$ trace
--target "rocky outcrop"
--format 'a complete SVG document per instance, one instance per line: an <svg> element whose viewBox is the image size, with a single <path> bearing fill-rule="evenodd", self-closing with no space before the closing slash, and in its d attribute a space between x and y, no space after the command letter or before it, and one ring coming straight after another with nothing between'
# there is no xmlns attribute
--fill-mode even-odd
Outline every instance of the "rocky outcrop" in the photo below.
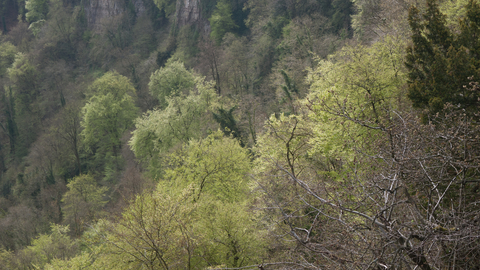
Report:
<svg viewBox="0 0 480 270"><path fill-rule="evenodd" d="M102 19L115 16L121 14L126 11L127 4L131 4L123 0L91 0L86 3L85 10L89 26L94 27L99 23L100 23ZM146 11L145 6L142 0L129 0L133 6L137 17Z"/></svg>
<svg viewBox="0 0 480 270"><path fill-rule="evenodd" d="M198 23L201 19L200 0L177 0L176 7L176 11L175 16L177 24L180 27L185 25Z"/></svg>
<svg viewBox="0 0 480 270"><path fill-rule="evenodd" d="M146 10L143 0L89 0L85 6L85 10L89 26L92 27L97 27L103 19L115 16L124 13L128 7L133 5L136 15L139 16L147 11ZM208 28L208 21L204 18L202 18L201 11L201 0L176 0L176 10L174 16L176 25L180 28L185 25L189 25L193 24L202 25Z"/></svg>

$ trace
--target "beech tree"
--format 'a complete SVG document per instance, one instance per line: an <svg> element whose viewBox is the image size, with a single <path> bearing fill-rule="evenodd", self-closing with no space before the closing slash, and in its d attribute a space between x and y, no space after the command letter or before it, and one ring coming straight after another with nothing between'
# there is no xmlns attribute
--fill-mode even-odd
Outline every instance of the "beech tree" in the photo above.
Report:
<svg viewBox="0 0 480 270"><path fill-rule="evenodd" d="M133 267L145 267L149 269L168 269L183 268L190 269L195 266L193 253L196 242L193 235L192 221L195 217L193 213L195 206L188 203L189 193L188 189L178 195L160 191L152 193L145 192L137 197L132 203L122 214L123 218L110 229L108 227L105 241L116 251L113 256L119 260L118 267L122 269L129 269Z"/></svg>
<svg viewBox="0 0 480 270"><path fill-rule="evenodd" d="M247 174L251 168L249 153L240 146L238 141L230 137L224 137L220 130L203 139L192 140L168 157L167 168L155 191L140 193L123 213L122 219L117 223L108 226L103 239L112 249L113 258L117 256L120 262L116 267L124 268L144 266L149 269L196 269L209 266L218 266L239 267L259 262L264 253L264 246L262 242L262 230L257 221L259 217L248 208L249 196L249 178Z"/></svg>
<svg viewBox="0 0 480 270"><path fill-rule="evenodd" d="M76 166L76 170L80 175L82 172L82 166L80 158L81 138L80 134L81 126L81 121L80 108L75 104L68 104L63 110L60 116L57 120L60 123L51 131L54 133L65 142L70 150L73 154L75 161Z"/></svg>
<svg viewBox="0 0 480 270"><path fill-rule="evenodd" d="M32 23L36 22L40 20L44 20L48 12L48 1L46 0L27 0L25 3L25 7L27 11L25 15L27 22Z"/></svg>
<svg viewBox="0 0 480 270"><path fill-rule="evenodd" d="M121 145L120 139L124 132L128 130L132 125L137 113L137 109L134 103L135 90L130 81L125 77L115 72L109 72L104 75L93 82L89 89L89 99L83 108L83 120L81 124L84 128L82 132L85 144L92 150L95 150L97 155L100 160L108 161L110 155L113 157L115 166L119 167L117 159Z"/></svg>
<svg viewBox="0 0 480 270"><path fill-rule="evenodd" d="M15 60L15 56L17 53L17 48L10 42L2 42L0 45L0 76L4 77L7 71L7 70L12 64Z"/></svg>
<svg viewBox="0 0 480 270"><path fill-rule="evenodd" d="M477 154L479 150L477 124L478 114L470 115L452 106L444 108L443 113L431 118L431 123L425 126L401 97L403 72L400 64L397 74L390 65L402 62L402 54L392 53L398 42L379 43L375 54L363 53L361 47L347 48L334 56L337 65L320 62L318 69L311 72L311 92L296 115L272 117L267 126L267 133L259 137L257 151L258 155L255 178L267 219L274 225L272 233L277 241L273 248L286 250L279 259L292 255L291 262L309 269L327 268L358 269L417 268L426 270L446 268L468 269L478 267L474 259L479 245L477 219L479 209L475 205L478 171ZM284 235L296 241L296 246L281 243ZM478 83L471 83L466 90L478 93Z"/></svg>
<svg viewBox="0 0 480 270"><path fill-rule="evenodd" d="M3 267L10 269L33 269L44 268L45 265L56 259L64 260L73 256L77 250L78 246L76 241L71 239L67 234L69 230L68 226L65 226L52 224L50 227L50 232L47 234L43 234L34 239L30 245L17 252L7 252L4 250L0 250L0 258L2 258Z"/></svg>
<svg viewBox="0 0 480 270"><path fill-rule="evenodd" d="M153 73L150 77L150 81L148 85L150 93L159 100L161 108L168 106L167 99L171 97L188 94L188 93L195 85L195 76L192 72L187 70L182 62L178 61L169 61L166 66L159 69Z"/></svg>
<svg viewBox="0 0 480 270"><path fill-rule="evenodd" d="M162 170L161 165L162 157L174 146L186 142L190 139L199 138L207 132L208 128L214 128L212 116L209 112L216 106L218 98L215 92L214 86L212 82L205 82L203 78L196 77L195 81L196 89L191 89L188 95L181 94L167 98L168 106L163 110L157 110L149 111L135 121L135 129L132 137L129 143L137 158L139 158L149 163L149 168L154 178L158 177Z"/></svg>
<svg viewBox="0 0 480 270"><path fill-rule="evenodd" d="M18 128L15 119L15 104L13 95L13 91L11 87L4 87L4 92L0 95L1 97L2 111L4 112L0 124L0 126L7 136L9 140L10 155L15 153L15 147L17 143L18 132ZM4 42L0 44L0 77L3 78L8 77L8 68L14 63L17 52L17 48L9 42Z"/></svg>
<svg viewBox="0 0 480 270"><path fill-rule="evenodd" d="M319 61L318 66L309 73L308 78L311 84L307 106L313 111L312 118L324 124L315 126L312 130L318 138L322 138L313 147L318 151L327 155L334 153L346 158L355 146L356 142L352 141L353 145L345 144L344 139L351 137L361 137L365 142L373 140L368 133L363 133L363 126L379 131L388 129L392 115L392 109L397 107L402 97L401 87L405 82L405 70L403 66L404 55L402 39L386 37L370 47L358 46L347 46L325 60ZM350 119L346 123L344 119Z"/></svg>
<svg viewBox="0 0 480 270"><path fill-rule="evenodd" d="M206 138L201 140L192 140L181 149L171 154L168 158L168 165L164 177L170 181L174 181L177 186L191 186L193 189L193 196L197 201L206 192L220 200L233 202L242 200L241 196L245 194L248 189L246 175L250 169L250 165L249 156L247 150L242 148L237 140L229 137L223 137L223 132L218 131L213 133Z"/></svg>
<svg viewBox="0 0 480 270"><path fill-rule="evenodd" d="M40 124L41 112L39 105L40 86L39 83L39 73L26 54L20 53L15 54L15 60L10 68L7 69L7 74L10 81L11 85L5 89L9 103L8 112L9 128L17 129L18 138L11 143L18 144L15 149L15 153L18 158L27 155L29 145L35 140L38 133L38 125ZM11 139L15 137L12 129L9 134Z"/></svg>
<svg viewBox="0 0 480 270"><path fill-rule="evenodd" d="M81 175L72 179L67 186L68 190L62 198L63 205L62 210L65 217L65 221L73 225L74 233L78 235L84 230L85 223L89 222L97 218L100 211L107 202L104 197L108 187L100 187L93 178L91 175Z"/></svg>

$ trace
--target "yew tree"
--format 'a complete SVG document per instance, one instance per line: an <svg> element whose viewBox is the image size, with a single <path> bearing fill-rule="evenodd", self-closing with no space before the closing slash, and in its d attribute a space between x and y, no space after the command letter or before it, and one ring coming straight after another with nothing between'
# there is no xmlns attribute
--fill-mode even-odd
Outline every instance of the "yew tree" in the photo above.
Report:
<svg viewBox="0 0 480 270"><path fill-rule="evenodd" d="M442 110L445 104L449 103L468 110L475 110L478 103L478 93L470 91L466 88L470 81L470 77L478 75L480 66L479 57L479 41L478 36L480 32L478 23L480 19L480 5L475 1L469 1L467 8L467 14L465 18L461 19L459 31L452 31L447 25L445 16L440 11L436 0L428 0L425 11L421 13L417 7L410 8L408 19L412 32L412 44L407 49L406 67L408 68L408 96L414 106L425 111L424 116L432 115Z"/></svg>

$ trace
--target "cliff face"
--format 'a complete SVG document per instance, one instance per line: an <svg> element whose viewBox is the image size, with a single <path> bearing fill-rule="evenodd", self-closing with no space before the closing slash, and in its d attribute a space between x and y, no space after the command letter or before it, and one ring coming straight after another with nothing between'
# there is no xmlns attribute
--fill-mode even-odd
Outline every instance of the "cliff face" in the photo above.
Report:
<svg viewBox="0 0 480 270"><path fill-rule="evenodd" d="M124 0L91 0L85 5L85 10L89 26L94 27L99 23L100 23L102 19L115 16L120 14L126 11L127 5ZM138 16L146 11L145 6L142 0L127 0L133 5L136 15Z"/></svg>
<svg viewBox="0 0 480 270"><path fill-rule="evenodd" d="M127 7L133 5L136 15L139 16L146 12L146 9L143 0L89 0L85 6L85 10L89 26L94 28L99 26L102 19L112 17L121 14L126 11ZM201 0L176 0L176 10L174 15L177 26L181 27L185 25L196 24L201 24L204 28L208 28L208 21L204 20L201 15Z"/></svg>
<svg viewBox="0 0 480 270"><path fill-rule="evenodd" d="M194 24L199 22L201 18L200 13L201 12L200 7L200 0L177 0L175 17L176 17L177 24L179 27L190 24Z"/></svg>

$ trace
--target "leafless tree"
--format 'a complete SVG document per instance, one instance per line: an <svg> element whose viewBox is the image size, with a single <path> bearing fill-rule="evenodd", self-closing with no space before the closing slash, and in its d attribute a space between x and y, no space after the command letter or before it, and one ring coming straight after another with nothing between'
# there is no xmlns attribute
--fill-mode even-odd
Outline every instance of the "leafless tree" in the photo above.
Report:
<svg viewBox="0 0 480 270"><path fill-rule="evenodd" d="M264 207L276 229L271 231L282 241L296 240L295 247L284 243L282 248L294 253L299 262L308 262L311 269L474 269L480 267L476 259L480 256L480 213L479 209L480 127L477 117L468 116L450 106L427 125L422 125L414 113L391 110L389 120L374 127L359 119L347 119L345 115L338 114L336 120L363 126L362 136L350 137L348 144L353 146L351 160L339 160L318 156L309 156L308 148L313 146L311 141L292 119L283 131L276 127L271 129L273 137L282 142L285 154L280 158L262 156L271 168L256 176L259 188L264 193ZM295 154L297 158L297 164L291 164Z"/></svg>

